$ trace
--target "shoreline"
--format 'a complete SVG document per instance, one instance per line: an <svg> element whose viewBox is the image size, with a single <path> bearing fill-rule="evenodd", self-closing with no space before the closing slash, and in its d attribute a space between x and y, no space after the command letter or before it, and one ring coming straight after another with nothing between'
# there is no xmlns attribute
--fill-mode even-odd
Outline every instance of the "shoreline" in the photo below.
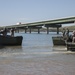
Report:
<svg viewBox="0 0 75 75"><path fill-rule="evenodd" d="M59 51L55 51L54 54L50 54L48 53L47 55L47 53L39 55L40 54L29 54L26 56L33 56L29 58L20 58L19 55L12 57L2 57L2 60L0 56L0 74L3 75L74 75L75 73L75 54L74 52L60 51L60 53ZM57 52L58 52L59 52L58 54Z"/></svg>

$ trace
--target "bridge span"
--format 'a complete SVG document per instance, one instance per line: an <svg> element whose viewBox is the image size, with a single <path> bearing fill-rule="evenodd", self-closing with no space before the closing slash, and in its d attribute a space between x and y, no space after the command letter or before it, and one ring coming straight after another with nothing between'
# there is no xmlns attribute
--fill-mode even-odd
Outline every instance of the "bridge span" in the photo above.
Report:
<svg viewBox="0 0 75 75"><path fill-rule="evenodd" d="M62 24L66 24L75 23L75 17L67 17L69 18L64 18L52 20L44 21L36 22L23 24L16 25L4 26L7 28L12 28L21 29L25 29L25 33L26 33L28 28L29 29L31 34L31 29L38 29L38 33L40 33L40 30L42 27L43 26L47 28L47 34L49 34L49 27L56 28L57 28L57 34L59 34L59 28L62 27Z"/></svg>

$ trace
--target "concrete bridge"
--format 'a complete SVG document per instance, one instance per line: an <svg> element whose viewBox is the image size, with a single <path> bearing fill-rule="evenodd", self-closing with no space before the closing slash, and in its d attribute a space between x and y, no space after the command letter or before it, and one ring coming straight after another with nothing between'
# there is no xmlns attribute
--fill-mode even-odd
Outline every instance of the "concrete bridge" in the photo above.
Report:
<svg viewBox="0 0 75 75"><path fill-rule="evenodd" d="M69 18L64 18L52 20L45 21L35 22L31 23L21 24L17 25L5 26L7 28L12 28L21 29L25 29L25 33L26 33L28 28L29 29L31 34L31 29L38 29L38 33L40 33L40 30L42 27L43 26L47 28L47 34L49 34L49 27L56 28L57 28L57 34L59 34L59 28L62 27L62 24L66 24L75 23L75 17L67 17Z"/></svg>

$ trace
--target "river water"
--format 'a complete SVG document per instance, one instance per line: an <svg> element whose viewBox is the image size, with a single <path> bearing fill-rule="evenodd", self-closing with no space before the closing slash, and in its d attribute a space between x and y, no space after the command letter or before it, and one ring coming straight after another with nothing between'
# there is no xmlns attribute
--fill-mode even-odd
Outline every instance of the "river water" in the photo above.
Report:
<svg viewBox="0 0 75 75"><path fill-rule="evenodd" d="M15 33L15 37L17 35L22 35L23 37L23 39L22 46L10 46L0 47L0 75L75 75L75 52L67 51L66 47L64 46L53 46L52 37L52 36L60 36L61 34L61 33L58 35L54 32L54 33L45 34L47 33L41 32L39 35L36 31L35 33Z"/></svg>

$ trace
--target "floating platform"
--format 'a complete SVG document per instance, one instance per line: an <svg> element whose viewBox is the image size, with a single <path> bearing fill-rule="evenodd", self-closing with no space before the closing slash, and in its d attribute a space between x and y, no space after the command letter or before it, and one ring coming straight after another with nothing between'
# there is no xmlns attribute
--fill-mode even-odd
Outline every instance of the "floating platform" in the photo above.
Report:
<svg viewBox="0 0 75 75"><path fill-rule="evenodd" d="M58 36L56 37L52 37L53 43L53 45L62 46L66 46L65 40L64 40L62 36Z"/></svg>
<svg viewBox="0 0 75 75"><path fill-rule="evenodd" d="M22 43L23 37L21 36L13 36L15 37L7 36L1 36L0 34L0 46L11 46L22 45Z"/></svg>
<svg viewBox="0 0 75 75"><path fill-rule="evenodd" d="M70 50L71 51L75 51L75 43L71 42L67 42L66 44L68 52Z"/></svg>

